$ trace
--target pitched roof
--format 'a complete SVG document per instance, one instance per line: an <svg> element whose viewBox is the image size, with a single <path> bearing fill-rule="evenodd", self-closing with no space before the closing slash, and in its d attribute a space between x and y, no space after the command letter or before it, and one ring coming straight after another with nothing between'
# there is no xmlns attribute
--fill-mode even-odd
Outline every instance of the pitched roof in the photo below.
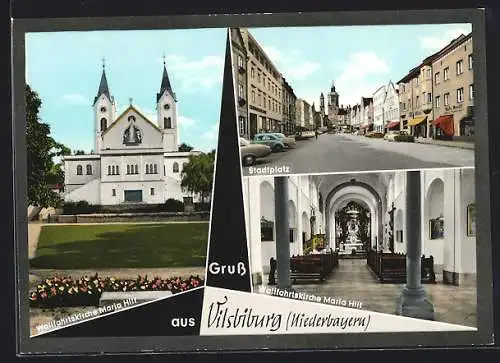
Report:
<svg viewBox="0 0 500 363"><path fill-rule="evenodd" d="M157 102L159 101L163 94L167 91L176 99L175 94L172 89L165 63L164 61L164 67L163 71L162 80L159 93L157 93Z"/></svg>
<svg viewBox="0 0 500 363"><path fill-rule="evenodd" d="M95 104L100 96L104 94L105 95L109 98L108 99L112 100L110 94L107 80L105 70L103 67L99 88L97 94L97 95L94 100L94 104Z"/></svg>
<svg viewBox="0 0 500 363"><path fill-rule="evenodd" d="M158 126L151 121L142 113L138 110L132 105L129 105L117 118L103 133L103 135L105 134L116 125L121 118L131 109L135 112L141 117L148 123L156 129L156 130L161 131Z"/></svg>

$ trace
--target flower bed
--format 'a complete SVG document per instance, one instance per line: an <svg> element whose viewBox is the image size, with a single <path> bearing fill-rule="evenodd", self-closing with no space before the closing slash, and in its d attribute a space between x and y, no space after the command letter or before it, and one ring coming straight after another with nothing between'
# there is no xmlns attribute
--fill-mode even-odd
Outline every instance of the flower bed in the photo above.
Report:
<svg viewBox="0 0 500 363"><path fill-rule="evenodd" d="M150 279L145 276L139 276L134 280L119 280L112 277L100 278L97 274L91 277L85 276L76 281L70 277L59 277L57 276L43 280L38 285L35 291L29 292L30 307L45 308L87 306L98 306L100 298L103 292L116 292L121 291L125 292L136 291L170 291L174 294L204 285L204 280L198 276L192 276L186 280L179 277L164 279L157 277Z"/></svg>

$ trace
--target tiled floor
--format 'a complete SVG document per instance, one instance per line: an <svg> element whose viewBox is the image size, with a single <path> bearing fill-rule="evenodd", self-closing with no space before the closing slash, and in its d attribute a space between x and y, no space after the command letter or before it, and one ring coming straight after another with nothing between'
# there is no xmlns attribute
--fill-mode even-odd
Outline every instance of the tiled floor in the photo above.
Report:
<svg viewBox="0 0 500 363"><path fill-rule="evenodd" d="M361 309L390 314L395 314L396 300L400 295L404 285L398 284L379 283L375 275L367 265L365 259L340 260L339 266L325 282L321 283L293 284L294 290L320 296L327 296L349 300L356 300L362 303ZM437 284L423 284L429 300L434 306L435 320L443 322L476 327L477 321L477 310L476 287L463 287L441 284L441 276L438 276Z"/></svg>

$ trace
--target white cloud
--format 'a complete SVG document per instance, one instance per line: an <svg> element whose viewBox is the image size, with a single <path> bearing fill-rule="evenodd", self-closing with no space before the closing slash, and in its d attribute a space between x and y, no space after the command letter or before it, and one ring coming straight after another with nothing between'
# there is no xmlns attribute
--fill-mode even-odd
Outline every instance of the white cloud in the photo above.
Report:
<svg viewBox="0 0 500 363"><path fill-rule="evenodd" d="M293 49L285 52L281 51L274 47L268 46L263 46L263 48L269 58L279 69L287 80L294 81L299 81L305 79L317 71L321 68L321 64L311 61L302 59L301 52Z"/></svg>
<svg viewBox="0 0 500 363"><path fill-rule="evenodd" d="M197 121L193 119L183 116L178 116L178 121L179 125L183 128L188 128L192 126L197 124Z"/></svg>
<svg viewBox="0 0 500 363"><path fill-rule="evenodd" d="M218 136L219 130L219 124L218 121L215 125L214 123L209 130L201 134L201 138L207 140L216 140Z"/></svg>
<svg viewBox="0 0 500 363"><path fill-rule="evenodd" d="M440 34L436 36L423 36L419 37L420 44L423 49L428 50L437 51L444 47L450 42L462 34L467 35L470 31L463 27L455 28L448 31Z"/></svg>
<svg viewBox="0 0 500 363"><path fill-rule="evenodd" d="M90 102L85 96L78 94L69 93L62 96L61 97L61 102L72 105L77 106L84 105L88 105L91 103Z"/></svg>
<svg viewBox="0 0 500 363"><path fill-rule="evenodd" d="M380 57L373 51L364 51L350 54L346 63L341 66L341 71L340 75L335 81L335 85L339 93L339 103L345 105L359 103L362 97L371 97L376 89L382 85L376 83L371 80L371 76L376 76L390 73L390 68L386 61ZM383 83L388 83L388 79Z"/></svg>
<svg viewBox="0 0 500 363"><path fill-rule="evenodd" d="M181 87L187 92L197 92L200 88L204 89L208 89L218 84L222 84L224 61L223 57L215 56L206 56L198 60L188 60L185 56L172 54L174 55L166 56L166 64L169 74L173 75L181 81ZM163 62L162 58L157 61Z"/></svg>

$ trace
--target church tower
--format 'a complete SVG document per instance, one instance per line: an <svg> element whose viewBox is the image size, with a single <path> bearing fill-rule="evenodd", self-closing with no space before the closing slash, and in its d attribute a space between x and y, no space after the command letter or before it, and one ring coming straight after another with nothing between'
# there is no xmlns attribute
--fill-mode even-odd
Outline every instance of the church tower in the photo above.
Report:
<svg viewBox="0 0 500 363"><path fill-rule="evenodd" d="M179 143L179 135L177 113L177 101L176 96L172 89L166 68L165 57L163 64L164 64L162 80L159 93L157 93L157 109L158 125L162 132L163 147L165 152L178 151Z"/></svg>
<svg viewBox="0 0 500 363"><path fill-rule="evenodd" d="M335 88L334 82L332 80L332 85L330 91L328 95L328 119L332 122L336 123L335 122L337 118L339 106L339 96Z"/></svg>
<svg viewBox="0 0 500 363"><path fill-rule="evenodd" d="M106 75L104 59L103 58L102 72L97 95L94 99L93 107L94 111L94 125L95 141L94 152L99 154L102 144L102 133L116 120L116 107L114 98L110 93Z"/></svg>
<svg viewBox="0 0 500 363"><path fill-rule="evenodd" d="M320 98L320 110L319 108L322 117L326 114L325 111L325 104L324 95L325 94L321 93Z"/></svg>

